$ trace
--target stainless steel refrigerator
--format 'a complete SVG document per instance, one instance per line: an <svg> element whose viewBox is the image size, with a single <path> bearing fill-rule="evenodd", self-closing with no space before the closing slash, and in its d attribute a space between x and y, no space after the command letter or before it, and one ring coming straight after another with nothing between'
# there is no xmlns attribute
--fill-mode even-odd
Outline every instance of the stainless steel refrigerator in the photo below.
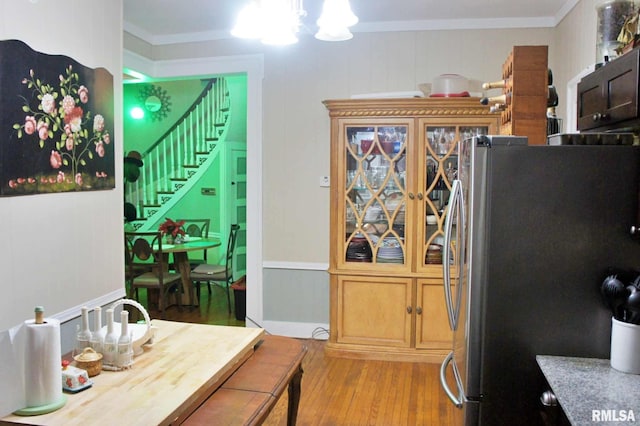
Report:
<svg viewBox="0 0 640 426"><path fill-rule="evenodd" d="M444 248L449 247L448 262L444 262L445 290L450 325L454 331L453 348L441 366L441 381L443 389L458 409L461 425L541 425L540 398L547 385L535 361L537 354L609 358L611 317L600 295L600 284L611 268L633 274L640 266L640 242L631 238L630 229L637 224L640 157L640 146L526 146L527 138L506 136L481 136L460 142L458 179L454 182L449 200Z"/></svg>

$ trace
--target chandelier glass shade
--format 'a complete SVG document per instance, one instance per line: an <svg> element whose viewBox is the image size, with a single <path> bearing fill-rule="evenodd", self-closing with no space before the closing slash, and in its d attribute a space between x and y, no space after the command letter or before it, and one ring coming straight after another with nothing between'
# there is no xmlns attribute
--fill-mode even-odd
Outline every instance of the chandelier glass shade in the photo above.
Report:
<svg viewBox="0 0 640 426"><path fill-rule="evenodd" d="M260 39L264 44L281 45L293 44L298 41L297 34L302 26L302 20L307 14L303 7L303 0L252 0L239 12L236 24L230 33L234 36L239 38ZM352 39L353 35L348 28L358 23L358 18L352 11L348 0L324 0L321 15L316 22L319 28L315 36L318 40L329 41L340 41Z"/></svg>

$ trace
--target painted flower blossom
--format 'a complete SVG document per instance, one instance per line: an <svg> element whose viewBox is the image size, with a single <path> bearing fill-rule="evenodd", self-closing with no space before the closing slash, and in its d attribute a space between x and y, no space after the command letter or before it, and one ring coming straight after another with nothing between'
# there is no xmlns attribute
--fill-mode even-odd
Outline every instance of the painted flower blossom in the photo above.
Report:
<svg viewBox="0 0 640 426"><path fill-rule="evenodd" d="M82 174L80 173L76 173L75 178L75 183L80 186L82 185L83 181Z"/></svg>
<svg viewBox="0 0 640 426"><path fill-rule="evenodd" d="M102 115L98 114L94 117L93 131L98 132L102 132L104 129L105 121L104 123L104 118Z"/></svg>
<svg viewBox="0 0 640 426"><path fill-rule="evenodd" d="M82 128L82 124L83 112L82 108L78 107L74 107L70 113L65 115L64 122L67 124L69 124L72 132L79 132Z"/></svg>
<svg viewBox="0 0 640 426"><path fill-rule="evenodd" d="M41 102L41 106L44 113L47 114L53 115L56 107L55 102L55 98L49 93L43 95Z"/></svg>
<svg viewBox="0 0 640 426"><path fill-rule="evenodd" d="M26 116L25 119L24 129L26 134L31 135L35 132L37 127L37 123L35 117L33 116Z"/></svg>
<svg viewBox="0 0 640 426"><path fill-rule="evenodd" d="M104 157L105 153L104 145L102 141L100 141L96 143L96 145L95 150L99 157Z"/></svg>
<svg viewBox="0 0 640 426"><path fill-rule="evenodd" d="M88 102L89 98L89 92L87 88L83 85L81 85L78 89L78 94L80 101L84 104L86 104Z"/></svg>
<svg viewBox="0 0 640 426"><path fill-rule="evenodd" d="M63 110L65 114L65 115L70 114L75 106L75 102L74 98L68 95L63 98L62 105Z"/></svg>
<svg viewBox="0 0 640 426"><path fill-rule="evenodd" d="M51 151L50 159L50 163L52 168L57 169L61 167L62 165L62 158L60 154L56 151Z"/></svg>
<svg viewBox="0 0 640 426"><path fill-rule="evenodd" d="M41 121L42 122L38 122L37 126L38 134L41 140L43 140L43 141L47 139L49 135L49 127L47 122Z"/></svg>
<svg viewBox="0 0 640 426"><path fill-rule="evenodd" d="M72 134L68 136L65 142L66 149L69 151L70 151L73 149L74 143L73 135Z"/></svg>

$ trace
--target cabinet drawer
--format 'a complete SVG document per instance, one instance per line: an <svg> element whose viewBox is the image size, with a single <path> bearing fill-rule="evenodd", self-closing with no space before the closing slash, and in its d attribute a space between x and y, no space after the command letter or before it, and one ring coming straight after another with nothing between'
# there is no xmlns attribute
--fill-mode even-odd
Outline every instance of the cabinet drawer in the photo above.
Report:
<svg viewBox="0 0 640 426"><path fill-rule="evenodd" d="M598 69L581 80L578 86L578 129L582 131L602 128L609 129L619 126L623 126L625 121L638 119L638 66L639 50L636 49Z"/></svg>

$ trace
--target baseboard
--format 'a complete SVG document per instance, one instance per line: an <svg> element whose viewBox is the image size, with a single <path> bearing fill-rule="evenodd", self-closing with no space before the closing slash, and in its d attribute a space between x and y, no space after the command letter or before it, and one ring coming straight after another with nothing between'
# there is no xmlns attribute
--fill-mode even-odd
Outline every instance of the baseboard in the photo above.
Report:
<svg viewBox="0 0 640 426"><path fill-rule="evenodd" d="M268 333L274 335L278 335L296 338L313 338L319 340L327 340L328 336L329 324L313 323L300 323L276 321L263 321L260 325L248 318L247 317L246 322L246 327L261 327Z"/></svg>

